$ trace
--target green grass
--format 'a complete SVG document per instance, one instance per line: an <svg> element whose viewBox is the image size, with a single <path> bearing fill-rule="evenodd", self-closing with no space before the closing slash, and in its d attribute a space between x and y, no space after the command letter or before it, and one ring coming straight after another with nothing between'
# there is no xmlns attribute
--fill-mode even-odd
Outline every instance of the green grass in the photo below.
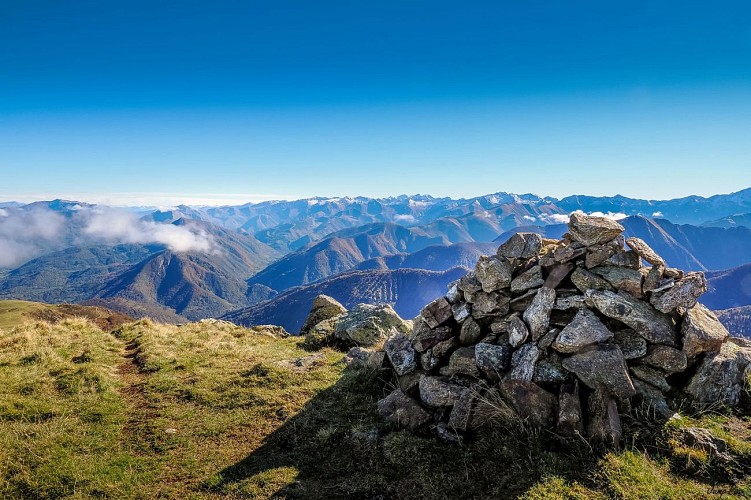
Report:
<svg viewBox="0 0 751 500"><path fill-rule="evenodd" d="M51 324L36 322L0 330L0 497L5 498L367 498L380 496L386 498L741 498L751 493L746 470L737 464L751 463L751 420L747 415L709 414L695 416L669 426L624 421L634 439L625 450L596 454L581 440L566 441L550 433L500 421L483 429L461 447L444 445L432 438L399 431L378 418L373 408L393 380L382 380L382 372L345 370L339 362L344 354L328 347L312 352L301 338L277 338L260 329L249 329L212 321L175 326L163 325L144 320L126 324L108 335L81 318ZM699 425L728 440L737 463L727 467L703 463L673 440L678 425Z"/></svg>
<svg viewBox="0 0 751 500"><path fill-rule="evenodd" d="M0 329L9 329L24 322L27 318L31 320L31 315L36 311L40 311L48 307L46 304L15 300L0 300Z"/></svg>

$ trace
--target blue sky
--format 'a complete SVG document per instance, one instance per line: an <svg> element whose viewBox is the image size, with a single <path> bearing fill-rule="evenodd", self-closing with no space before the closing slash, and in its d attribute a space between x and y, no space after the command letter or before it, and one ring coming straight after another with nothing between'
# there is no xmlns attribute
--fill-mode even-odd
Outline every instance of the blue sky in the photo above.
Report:
<svg viewBox="0 0 751 500"><path fill-rule="evenodd" d="M402 1L360 2L226 2L3 1L0 7L0 199L28 200L61 196L118 203L237 203L260 199L353 195L382 196L406 193L469 196L498 191L529 192L553 196L578 193L658 198L730 192L751 186L751 9L746 2L576 2L566 1L482 2Z"/></svg>

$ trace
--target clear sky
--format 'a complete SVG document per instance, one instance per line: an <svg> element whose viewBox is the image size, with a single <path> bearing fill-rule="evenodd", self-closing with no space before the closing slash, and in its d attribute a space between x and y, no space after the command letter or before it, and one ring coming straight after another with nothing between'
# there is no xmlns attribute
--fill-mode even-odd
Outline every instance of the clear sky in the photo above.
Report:
<svg viewBox="0 0 751 500"><path fill-rule="evenodd" d="M751 186L751 5L746 1L573 1L569 0L479 1L159 1L0 0L0 200L62 197L125 203L239 203L260 199L353 195L380 196L421 193L465 197L499 191L559 196L576 193L659 198L732 192Z"/></svg>

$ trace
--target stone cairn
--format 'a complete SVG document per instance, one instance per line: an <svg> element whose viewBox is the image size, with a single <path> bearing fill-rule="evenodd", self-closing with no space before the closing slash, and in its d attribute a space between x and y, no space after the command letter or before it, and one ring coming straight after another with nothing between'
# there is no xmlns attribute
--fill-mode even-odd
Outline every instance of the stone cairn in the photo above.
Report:
<svg viewBox="0 0 751 500"><path fill-rule="evenodd" d="M571 216L568 233L560 240L545 239L535 233L517 233L499 247L495 256L482 256L473 271L449 286L448 294L428 304L415 320L412 334L396 333L384 343L385 356L398 381L397 388L377 404L380 416L410 430L430 429L444 440L455 441L476 424L475 411L478 402L494 393L529 424L551 428L563 436L580 435L607 445L618 445L623 435L619 416L633 403L644 403L665 420L673 415L670 403L679 398L698 402L737 405L751 368L751 346L745 339L732 339L715 315L696 300L708 288L702 272L685 272L669 267L642 239L622 237L623 227L614 220L575 213Z"/></svg>

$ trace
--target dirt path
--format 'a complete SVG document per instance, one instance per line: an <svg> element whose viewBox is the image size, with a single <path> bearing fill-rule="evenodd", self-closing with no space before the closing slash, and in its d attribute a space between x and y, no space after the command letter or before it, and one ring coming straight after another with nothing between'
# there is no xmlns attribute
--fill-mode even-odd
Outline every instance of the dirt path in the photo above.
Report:
<svg viewBox="0 0 751 500"><path fill-rule="evenodd" d="M137 341L131 341L125 345L122 355L123 361L117 368L117 372L121 379L123 385L120 391L128 407L128 421L124 428L124 440L137 451L145 451L153 445L153 431L152 426L154 419L158 414L156 409L146 396L144 388L149 377L141 369L139 358L140 346Z"/></svg>

